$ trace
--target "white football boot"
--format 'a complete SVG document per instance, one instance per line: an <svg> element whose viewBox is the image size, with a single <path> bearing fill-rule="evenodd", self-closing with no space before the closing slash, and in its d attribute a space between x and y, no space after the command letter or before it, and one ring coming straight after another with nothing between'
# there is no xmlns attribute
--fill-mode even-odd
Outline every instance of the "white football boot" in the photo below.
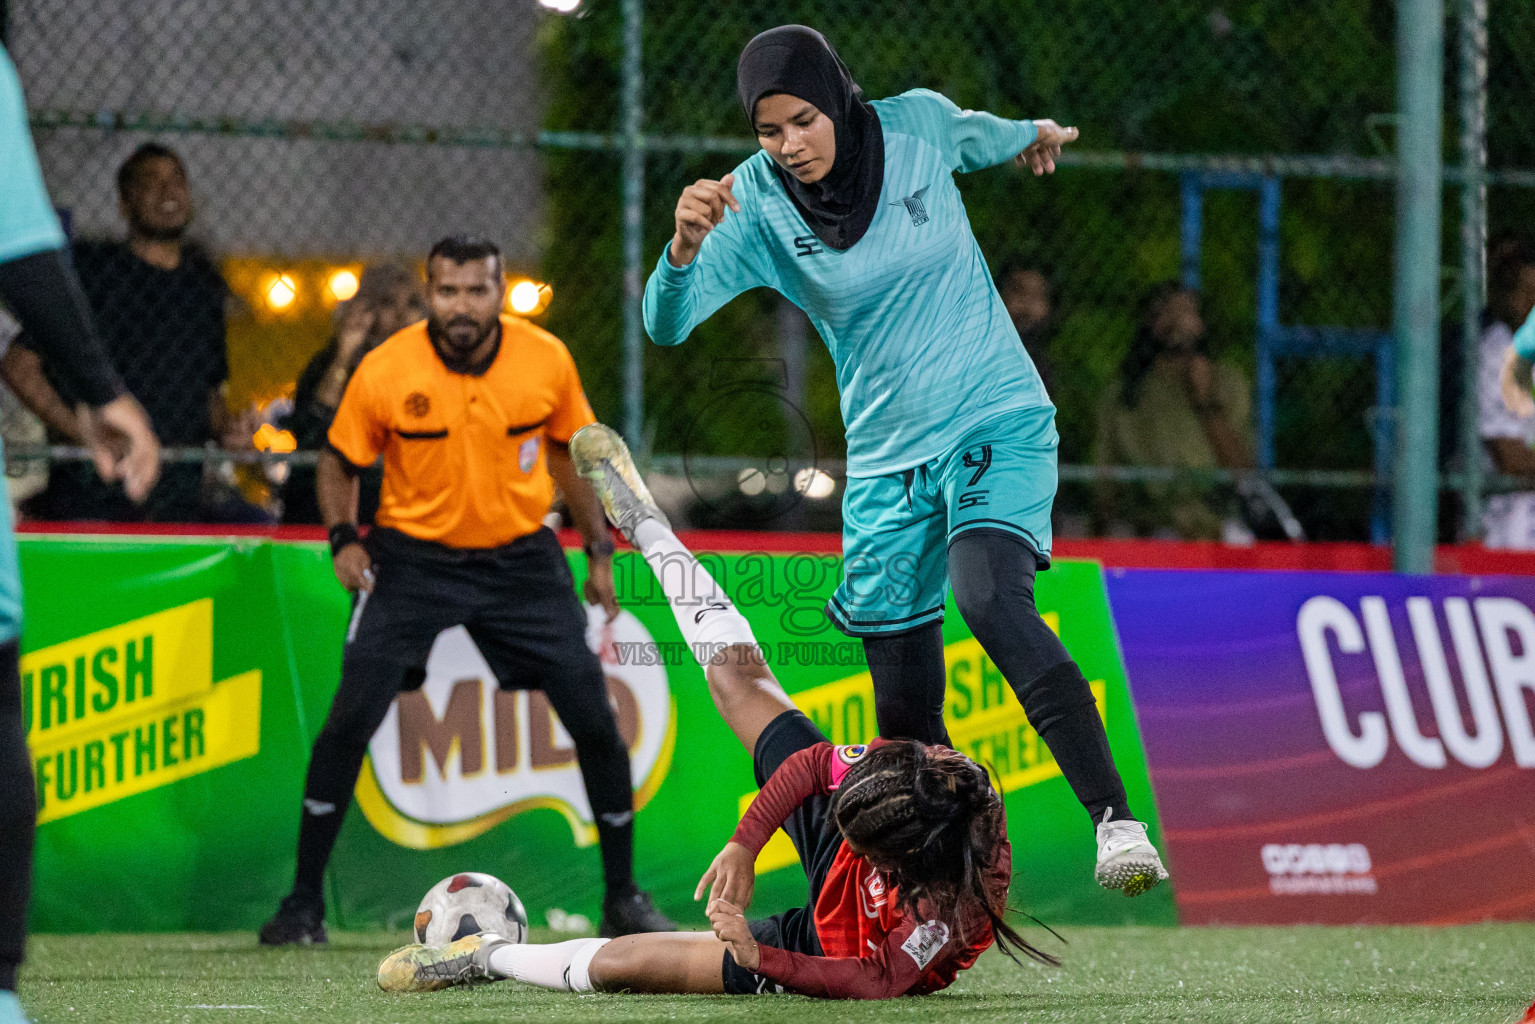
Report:
<svg viewBox="0 0 1535 1024"><path fill-rule="evenodd" d="M569 444L571 458L577 472L591 483L599 498L608 519L630 542L634 544L634 528L646 519L655 519L669 528L669 521L657 506L637 469L621 436L604 424L596 423L582 428L573 435Z"/></svg>
<svg viewBox="0 0 1535 1024"><path fill-rule="evenodd" d="M1098 847L1095 878L1103 888L1122 890L1126 896L1137 896L1168 879L1169 874L1163 865L1158 852L1148 839L1146 824L1135 820L1113 820L1113 809L1109 808L1102 823L1097 826L1096 834Z"/></svg>
<svg viewBox="0 0 1535 1024"><path fill-rule="evenodd" d="M489 932L467 936L441 948L414 943L390 953L379 966L377 980L380 989L391 992L416 992L437 990L457 985L493 980L497 977L489 968L490 951L510 941Z"/></svg>

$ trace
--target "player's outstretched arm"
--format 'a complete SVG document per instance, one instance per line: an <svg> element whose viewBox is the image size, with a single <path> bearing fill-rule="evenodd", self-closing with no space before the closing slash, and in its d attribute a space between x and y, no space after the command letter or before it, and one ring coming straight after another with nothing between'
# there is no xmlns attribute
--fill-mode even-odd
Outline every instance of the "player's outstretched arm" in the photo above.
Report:
<svg viewBox="0 0 1535 1024"><path fill-rule="evenodd" d="M719 180L701 179L683 190L674 212L674 234L646 285L643 308L646 331L656 344L673 345L681 343L695 327L735 296L758 286L775 286L777 282L760 241L750 232L736 174L730 173Z"/></svg>
<svg viewBox="0 0 1535 1024"><path fill-rule="evenodd" d="M695 889L695 900L703 899L706 888L710 902L723 899L743 909L749 905L754 890L756 857L774 833L803 802L812 796L829 792L832 745L822 743L796 752L784 761L768 779L743 816L732 839L715 859Z"/></svg>
<svg viewBox="0 0 1535 1024"><path fill-rule="evenodd" d="M913 132L940 147L953 170L965 173L997 165L1010 160L1039 174L1052 172L1062 146L1078 139L1077 128L1059 126L1054 120L1015 121L983 111L963 109L942 94L926 89L915 89L882 103L881 118L889 116L893 127Z"/></svg>
<svg viewBox="0 0 1535 1024"><path fill-rule="evenodd" d="M75 413L82 440L90 451L95 468L103 480L120 480L128 497L135 502L141 502L147 497L159 474L160 464L159 444L144 410L134 397L126 393L98 408L82 404Z"/></svg>
<svg viewBox="0 0 1535 1024"><path fill-rule="evenodd" d="M78 417L79 433L93 455L93 461L103 480L120 480L130 500L143 501L159 475L159 445L142 406L127 392L99 342L85 297L69 260L62 250L50 249L0 263L0 295L27 332L29 343L43 359L57 368L83 402Z"/></svg>
<svg viewBox="0 0 1535 1024"><path fill-rule="evenodd" d="M1013 159L1020 168L1030 168L1036 176L1054 172L1057 160L1064 145L1076 141L1080 135L1077 127L1062 127L1050 118L1033 121L1037 134L1035 140Z"/></svg>
<svg viewBox="0 0 1535 1024"><path fill-rule="evenodd" d="M679 267L688 265L695 259L705 238L724 218L726 209L739 214L742 208L732 192L736 177L731 173L724 176L722 180L701 179L685 189L679 198L674 214L675 231L668 252L671 263Z"/></svg>
<svg viewBox="0 0 1535 1024"><path fill-rule="evenodd" d="M733 840L728 842L714 860L697 885L694 896L695 901L703 900L706 892L711 904L717 900L723 900L744 910L750 905L754 891L756 852Z"/></svg>
<svg viewBox="0 0 1535 1024"><path fill-rule="evenodd" d="M889 933L881 947L862 957L833 957L808 955L753 943L758 963L752 969L799 994L820 998L873 1000L897 997L906 993L917 983L926 967L957 944L947 927L928 922L919 926L907 918ZM720 926L710 914L716 933L724 941ZM915 942L909 942L919 927L922 933Z"/></svg>
<svg viewBox="0 0 1535 1024"><path fill-rule="evenodd" d="M81 439L81 426L77 419L75 410L57 393L47 378L40 357L24 344L17 343L11 345L0 359L0 379L26 407L36 415L48 428L64 438L77 441Z"/></svg>

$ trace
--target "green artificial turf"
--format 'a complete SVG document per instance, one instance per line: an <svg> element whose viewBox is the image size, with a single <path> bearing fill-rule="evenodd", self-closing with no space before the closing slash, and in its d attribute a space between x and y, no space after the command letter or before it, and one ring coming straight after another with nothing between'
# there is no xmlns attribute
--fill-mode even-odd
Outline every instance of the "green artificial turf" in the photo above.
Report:
<svg viewBox="0 0 1535 1024"><path fill-rule="evenodd" d="M22 980L22 1001L38 1022L216 1022L291 1021L306 1024L457 1024L508 1021L732 1021L883 1021L1117 1022L1379 1022L1383 1024L1501 1024L1516 1019L1535 996L1535 923L1436 929L1388 928L1181 929L1085 928L1068 930L1065 949L1047 940L1067 960L1064 968L1017 967L992 951L941 995L885 1003L826 1003L795 997L670 997L606 994L581 997L533 990L509 983L409 996L386 996L374 986L375 965L405 937L383 933L336 934L327 949L260 950L250 934L35 936Z"/></svg>

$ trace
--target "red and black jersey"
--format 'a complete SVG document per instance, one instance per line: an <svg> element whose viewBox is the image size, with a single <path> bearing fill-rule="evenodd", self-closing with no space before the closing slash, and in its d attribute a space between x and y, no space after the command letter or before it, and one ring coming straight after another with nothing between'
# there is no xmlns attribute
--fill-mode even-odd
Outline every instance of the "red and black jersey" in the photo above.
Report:
<svg viewBox="0 0 1535 1024"><path fill-rule="evenodd" d="M814 956L761 945L760 973L794 992L820 997L873 999L934 992L949 986L995 939L986 914L974 908L959 921L943 921L927 915L912 918L882 874L842 842L813 902L814 922L824 955ZM756 853L804 800L833 792L869 747L862 745L836 747L821 742L789 756L771 776L743 818L733 839ZM993 907L1004 906L1011 876L1011 853L1000 814L998 854L984 878Z"/></svg>

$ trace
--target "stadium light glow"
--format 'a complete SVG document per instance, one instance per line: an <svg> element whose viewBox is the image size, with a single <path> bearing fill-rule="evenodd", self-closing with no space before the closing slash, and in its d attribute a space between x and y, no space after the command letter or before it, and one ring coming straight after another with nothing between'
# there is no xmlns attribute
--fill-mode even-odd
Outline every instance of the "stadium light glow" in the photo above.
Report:
<svg viewBox="0 0 1535 1024"><path fill-rule="evenodd" d="M327 278L325 288L327 297L334 302L342 302L352 299L357 293L360 282L357 272L347 268L340 268L331 272Z"/></svg>
<svg viewBox="0 0 1535 1024"><path fill-rule="evenodd" d="M295 451L297 447L296 439L292 432L284 429L279 429L268 423L264 423L255 431L252 440L256 450L283 453Z"/></svg>
<svg viewBox="0 0 1535 1024"><path fill-rule="evenodd" d="M528 316L540 314L546 310L552 298L552 290L549 285L521 278L513 283L507 294L506 306L509 311L520 316Z"/></svg>
<svg viewBox="0 0 1535 1024"><path fill-rule="evenodd" d="M290 275L283 273L275 273L268 276L262 287L262 296L268 307L274 311L281 312L292 306L298 295L297 283Z"/></svg>
<svg viewBox="0 0 1535 1024"><path fill-rule="evenodd" d="M519 314L525 315L532 312L537 307L539 299L539 291L537 285L530 281L523 280L516 283L511 289L509 298L512 310Z"/></svg>
<svg viewBox="0 0 1535 1024"><path fill-rule="evenodd" d="M539 0L540 5L555 12L563 14L568 14L572 13L579 8L581 0Z"/></svg>
<svg viewBox="0 0 1535 1024"><path fill-rule="evenodd" d="M741 493L749 497L754 497L761 494L767 489L768 481L766 476L761 469L754 467L745 467L739 471L737 477L738 487Z"/></svg>
<svg viewBox="0 0 1535 1024"><path fill-rule="evenodd" d="M822 499L829 497L835 492L836 482L833 477L821 470L807 467L795 473L794 484L795 490L809 498Z"/></svg>

